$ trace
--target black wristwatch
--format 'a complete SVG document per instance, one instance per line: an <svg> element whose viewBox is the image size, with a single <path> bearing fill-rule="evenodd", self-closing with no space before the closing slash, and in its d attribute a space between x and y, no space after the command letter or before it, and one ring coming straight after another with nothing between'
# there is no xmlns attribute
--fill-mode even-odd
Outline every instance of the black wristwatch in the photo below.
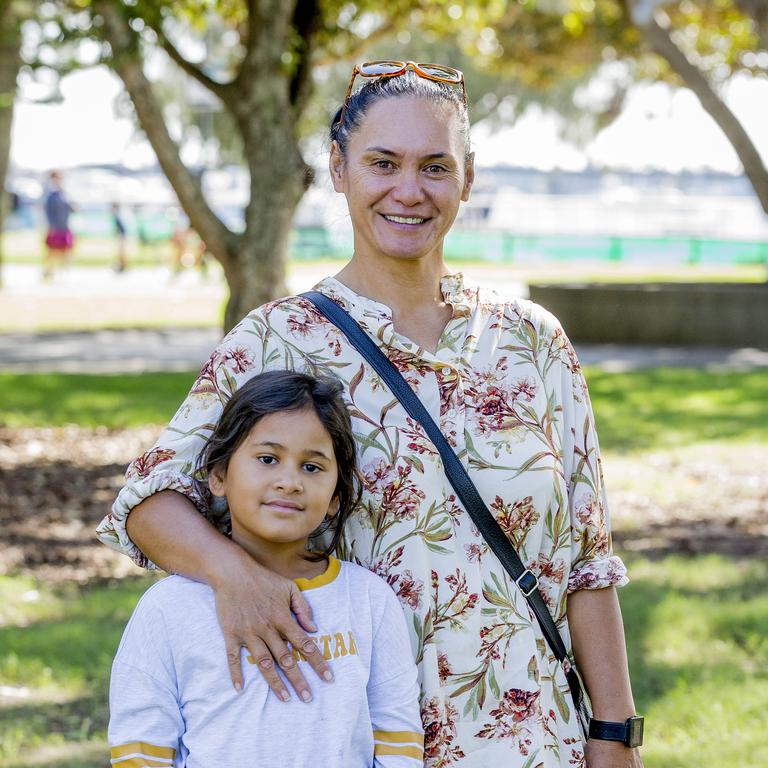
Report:
<svg viewBox="0 0 768 768"><path fill-rule="evenodd" d="M626 747L633 748L641 746L643 742L644 718L640 716L629 717L625 722L615 722L590 719L589 738L622 742Z"/></svg>

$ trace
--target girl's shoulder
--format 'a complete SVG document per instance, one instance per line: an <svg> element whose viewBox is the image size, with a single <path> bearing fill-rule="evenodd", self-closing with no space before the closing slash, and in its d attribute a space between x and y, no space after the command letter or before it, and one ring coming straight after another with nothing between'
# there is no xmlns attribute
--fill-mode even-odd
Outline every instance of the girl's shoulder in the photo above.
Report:
<svg viewBox="0 0 768 768"><path fill-rule="evenodd" d="M137 603L134 614L155 614L159 613L165 616L188 616L193 613L215 609L214 592L208 585L179 575L170 575L161 579L146 590Z"/></svg>
<svg viewBox="0 0 768 768"><path fill-rule="evenodd" d="M340 561L341 565L340 574L351 591L366 593L371 602L384 604L392 600L397 601L396 595L388 583L380 576L361 565L347 561Z"/></svg>

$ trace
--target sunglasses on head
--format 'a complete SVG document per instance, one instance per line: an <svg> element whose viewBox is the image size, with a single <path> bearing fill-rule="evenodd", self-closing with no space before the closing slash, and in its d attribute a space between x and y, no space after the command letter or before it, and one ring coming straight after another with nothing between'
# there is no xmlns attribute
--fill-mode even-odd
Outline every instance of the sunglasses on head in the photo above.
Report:
<svg viewBox="0 0 768 768"><path fill-rule="evenodd" d="M411 61L382 60L355 64L338 123L342 124L352 92L354 82L357 75L368 78L393 77L401 75L411 68L420 78L457 85L461 85L463 102L467 103L464 75L460 70L447 66L429 63L418 63Z"/></svg>

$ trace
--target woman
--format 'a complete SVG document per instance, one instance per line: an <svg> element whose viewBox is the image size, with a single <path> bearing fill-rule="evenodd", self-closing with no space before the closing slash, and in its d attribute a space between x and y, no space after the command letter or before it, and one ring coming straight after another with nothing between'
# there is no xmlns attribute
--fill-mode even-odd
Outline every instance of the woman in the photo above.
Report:
<svg viewBox="0 0 768 768"><path fill-rule="evenodd" d="M550 653L525 601L454 496L432 444L337 329L302 298L293 297L261 306L241 322L214 352L178 413L155 447L128 467L127 484L100 529L101 537L147 566L148 560L210 584L215 592L234 685L240 684L239 648L247 645L277 695L286 692L276 664L302 699L312 694L285 641L301 650L317 673L328 681L331 673L304 630L314 631L310 611L291 583L254 565L235 545L199 514L191 472L196 456L232 391L260 370L287 367L331 370L345 383L364 480L363 503L348 524L341 554L363 564L389 581L404 608L420 673L426 766L588 766L592 768L638 768L638 752L617 741L592 739L583 745L562 669ZM472 186L474 175L462 74L448 68L400 63L357 66L353 72L370 78L352 95L352 84L331 128L330 174L335 189L346 196L354 233L354 255L340 273L316 288L341 304L397 365L461 456L473 480L527 566L538 576L540 589L583 673L597 719L621 724L634 713L615 586L626 582L624 566L611 550L596 437L586 387L573 351L555 318L529 302L502 298L467 285L460 274L450 275L443 260L443 241Z"/></svg>
<svg viewBox="0 0 768 768"><path fill-rule="evenodd" d="M48 227L45 240L46 252L43 270L43 280L51 279L55 262L66 263L74 245L74 236L69 225L69 218L74 209L65 196L62 185L62 177L59 171L53 170L49 176L50 189L45 199L45 213Z"/></svg>

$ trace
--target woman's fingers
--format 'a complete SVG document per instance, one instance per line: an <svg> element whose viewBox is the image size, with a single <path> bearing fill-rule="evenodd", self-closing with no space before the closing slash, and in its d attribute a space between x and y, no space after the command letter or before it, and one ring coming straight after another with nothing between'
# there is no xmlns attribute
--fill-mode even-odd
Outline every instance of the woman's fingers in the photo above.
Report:
<svg viewBox="0 0 768 768"><path fill-rule="evenodd" d="M292 697L279 673L277 664L281 663L281 668L286 671L282 664L287 658L292 658L292 654L280 637L275 633L270 633L267 643L259 640L249 643L248 648L250 652L248 661L254 664L266 682L277 697L283 701L287 701ZM303 687L297 689L295 683L293 686L301 698L303 690L309 692L306 683L302 677ZM311 693L308 698L302 700L311 700Z"/></svg>
<svg viewBox="0 0 768 768"><path fill-rule="evenodd" d="M248 665L254 664L276 695L283 700L290 698L291 690L304 702L312 700L311 689L301 671L309 666L324 680L330 682L333 678L329 667L318 647L297 622L296 615L300 615L304 626L314 627L310 606L295 583L270 572L251 561L246 569L241 568L238 578L223 578L216 590L216 604L227 653L227 663L232 683L236 690L242 690L244 683L241 650L245 646L249 649ZM253 595L260 595L260 600L254 600Z"/></svg>
<svg viewBox="0 0 768 768"><path fill-rule="evenodd" d="M305 631L312 632L317 632L317 627L314 621L311 607L296 585L292 585L291 594L291 609L299 624Z"/></svg>
<svg viewBox="0 0 768 768"><path fill-rule="evenodd" d="M292 646L300 651L317 675L328 682L333 680L332 672L317 644L297 627L293 625L288 627L286 635ZM291 598L291 609L302 628L313 632L317 630L313 620L311 608L297 586L292 585Z"/></svg>

